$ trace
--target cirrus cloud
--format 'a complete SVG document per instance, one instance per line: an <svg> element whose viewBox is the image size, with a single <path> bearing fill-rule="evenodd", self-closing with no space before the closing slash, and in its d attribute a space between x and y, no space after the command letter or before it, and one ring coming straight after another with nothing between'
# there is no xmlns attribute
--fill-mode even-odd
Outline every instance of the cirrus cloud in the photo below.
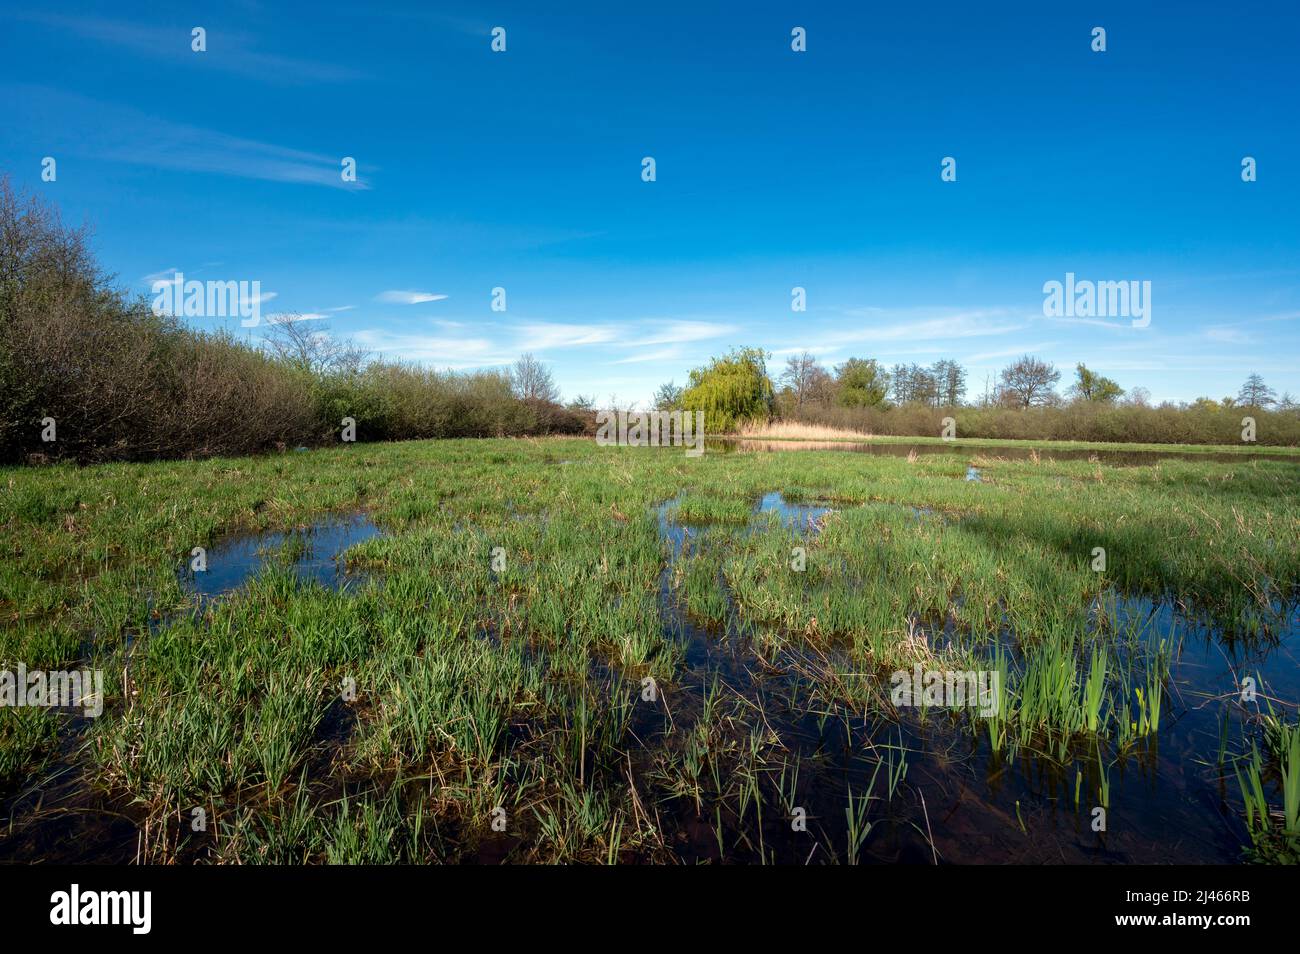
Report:
<svg viewBox="0 0 1300 954"><path fill-rule="evenodd" d="M391 304L417 304L447 299L448 295L412 290L387 290L376 296L375 301Z"/></svg>

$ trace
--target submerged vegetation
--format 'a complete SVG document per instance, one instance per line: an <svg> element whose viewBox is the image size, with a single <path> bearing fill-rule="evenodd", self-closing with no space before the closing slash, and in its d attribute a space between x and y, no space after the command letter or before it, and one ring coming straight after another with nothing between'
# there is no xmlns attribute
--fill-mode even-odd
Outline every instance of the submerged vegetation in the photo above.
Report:
<svg viewBox="0 0 1300 954"><path fill-rule="evenodd" d="M591 861L918 862L1295 860L1300 799L1299 679L1293 662L1300 535L1300 467L1290 460L1170 461L1129 468L1082 461L980 459L980 482L965 480L969 459L958 452L909 458L825 453L683 455L678 449L601 448L586 440L554 439L378 443L254 458L0 470L0 668L102 668L108 692L102 717L30 708L0 709L0 856L7 859L259 862ZM891 697L891 673L983 673L996 701L989 714L922 692L903 706Z"/></svg>

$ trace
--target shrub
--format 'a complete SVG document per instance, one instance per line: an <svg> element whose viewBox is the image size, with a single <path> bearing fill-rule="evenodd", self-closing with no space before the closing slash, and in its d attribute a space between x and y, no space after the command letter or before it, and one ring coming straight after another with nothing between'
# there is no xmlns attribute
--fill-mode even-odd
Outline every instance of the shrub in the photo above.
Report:
<svg viewBox="0 0 1300 954"><path fill-rule="evenodd" d="M82 461L244 454L295 445L338 441L344 417L355 418L358 441L587 432L590 414L563 409L551 399L554 388L516 397L508 371L457 374L380 360L369 364L350 347L290 325L274 326L265 351L239 341L226 332L202 333L152 312L145 298L132 299L110 285L89 254L85 230L65 228L52 208L14 193L7 180L0 180L0 460L15 461L31 454ZM55 420L56 441L42 442L42 418Z"/></svg>

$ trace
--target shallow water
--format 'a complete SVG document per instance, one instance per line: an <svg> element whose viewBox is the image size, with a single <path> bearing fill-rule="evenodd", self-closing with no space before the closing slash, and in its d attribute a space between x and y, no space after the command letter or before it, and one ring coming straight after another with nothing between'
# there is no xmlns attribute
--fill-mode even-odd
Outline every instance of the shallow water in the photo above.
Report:
<svg viewBox="0 0 1300 954"><path fill-rule="evenodd" d="M789 529L808 530L816 527L819 520L831 511L831 506L822 503L790 502L779 492L771 492L761 498L756 509L756 514L773 513L777 514L782 524Z"/></svg>
<svg viewBox="0 0 1300 954"><path fill-rule="evenodd" d="M64 735L61 755L46 772L40 787L23 790L5 806L13 820L32 812L13 832L0 832L0 858L10 862L23 860L68 863L127 864L137 860L140 835L136 806L121 804L95 784L92 765L74 753L86 727L85 720L73 720ZM314 581L332 589L343 589L364 579L364 575L349 571L341 557L348 548L382 533L365 513L330 514L304 527L291 530L236 533L224 537L206 551L207 570L192 572L188 557L179 577L183 589L198 598L199 607L232 593L278 560L285 544L303 545L290 567L301 581ZM339 730L351 713L337 705L327 713L318 730L316 741ZM149 624L152 633L176 619L177 613L161 614ZM57 806L51 811L41 812L41 805ZM138 645L136 639L127 639L128 648Z"/></svg>
<svg viewBox="0 0 1300 954"><path fill-rule="evenodd" d="M1109 744L1076 743L1065 760L1025 749L1010 759L991 752L987 740L939 709L924 719L905 709L896 720L865 712L853 715L817 696L816 673L831 665L853 672L848 652L831 647L818 654L794 645L772 651L738 610L720 573L719 583L728 607L725 623L713 626L692 617L673 579L682 559L736 528L681 525L673 514L686 495L680 495L657 508L659 531L671 555L659 580L659 610L665 631L682 649L686 666L672 692L672 710L636 706L637 772L653 770L652 751L678 747L701 716L710 690L737 708L744 726L769 732L775 750L799 767L797 804L808 812L808 833L794 832L767 785L763 821L721 822L729 843L719 852L713 818L699 818L688 799L667 799L655 805L676 837L670 848L684 861L758 859L797 863L831 860L810 835L842 852L847 839L846 799L869 796L869 830L859 860L884 863L1229 863L1238 861L1246 840L1234 775L1216 764L1224 712L1230 713L1229 748L1239 747L1240 719L1222 700L1234 694L1244 674L1258 678L1263 694L1292 707L1300 698L1300 607L1291 606L1262 637L1232 639L1166 600L1120 596L1110 614L1133 629L1139 646L1166 641L1171 654L1165 709L1157 736L1120 754ZM339 559L348 548L381 532L365 514L332 515L299 530L231 535L209 549L207 573L182 575L188 589L208 601L238 588L275 561L286 544L303 547L291 565L298 577L340 589L361 578ZM101 807L75 764L43 794L31 791L23 803L42 797L78 809L39 821L5 846L6 858L128 862L133 858L139 832L128 816ZM789 500L773 491L755 501L749 525L738 533L774 532L773 522L810 540L848 504ZM1106 833L1096 833L1089 827L1102 773L1110 780ZM932 648L959 637L947 622L926 628ZM928 512L901 504L871 503L860 506L896 508L924 519ZM904 759L907 770L895 788L886 781ZM1015 640L1007 633L1006 649L1019 659ZM1077 807L1073 795L1080 777L1083 791ZM762 845L746 842L758 828Z"/></svg>
<svg viewBox="0 0 1300 954"><path fill-rule="evenodd" d="M280 550L288 544L302 544L303 549L290 566L301 581L314 581L333 589L343 588L358 581L362 577L349 571L340 557L348 548L380 534L380 530L367 514L360 513L341 515L329 515L303 528L286 531L265 531L233 534L223 538L207 552L207 570L200 572L191 571L188 560L181 574L182 587L205 601L230 593L279 559Z"/></svg>
<svg viewBox="0 0 1300 954"><path fill-rule="evenodd" d="M658 507L659 529L673 556L660 581L660 613L667 634L682 646L686 666L673 699L671 721L638 708L637 736L647 742L672 747L688 735L691 724L702 717L705 696L712 692L727 701L745 700L746 721L774 731L791 764L799 764L799 805L808 812L809 828L829 843L844 843L846 790L863 797L873 790L873 779L885 750L903 744L903 736L896 728L880 723L869 727L881 746L870 755L861 748L865 730L861 720L823 722L805 706L808 684L801 667L824 662L793 650L763 657L754 647L755 631L737 612L724 578L718 578L728 606L726 622L717 626L695 620L672 583L674 565L691 551L708 546L716 528L709 525L681 525L673 515L682 495ZM913 838L908 795L901 789L872 811L873 840L861 850L861 860L929 862L930 850L924 839ZM722 820L729 840L724 860L772 860L788 863L829 860L824 851L818 858L807 833L794 833L786 819L764 817L762 846L751 843L753 834ZM755 503L751 522L741 533L762 532L768 525L763 515L775 513L782 525L809 538L820 532L821 521L834 512L826 502L795 502L771 492ZM696 817L691 805L678 802L676 851L685 863L722 860L713 819Z"/></svg>
<svg viewBox="0 0 1300 954"><path fill-rule="evenodd" d="M792 758L805 760L800 800L826 841L841 845L847 837L845 810L849 793L874 792L871 817L876 825L861 848L861 860L978 863L1233 863L1248 839L1239 815L1237 782L1230 765L1217 765L1223 720L1227 719L1229 752L1240 747L1240 709L1224 702L1237 695L1244 675L1256 677L1262 694L1291 707L1300 699L1300 606L1282 609L1268 632L1256 638L1232 639L1168 601L1133 596L1114 599L1108 609L1127 637L1110 641L1112 655L1140 657L1163 642L1170 662L1159 731L1120 752L1108 741L1075 740L1064 756L1021 748L1012 758L993 752L986 740L940 709L921 719L916 710L902 709L897 721L868 716L821 720L809 714L816 681L807 673L826 661L853 669L833 648L816 661L799 649L761 658L720 577L729 608L725 627L698 624L671 585L671 564L661 582L660 604L666 630L683 645L689 671L682 684L700 697L714 683L749 701ZM755 525L764 513L777 513L784 526L812 536L832 509L823 503L795 503L772 492L755 506ZM711 528L682 526L671 518L681 496L659 507L659 528L675 564L688 550L709 547ZM799 862L811 843L779 819L765 826L766 850L780 861ZM894 759L906 749L906 781L886 799L876 776L884 758ZM717 858L711 827L680 848L685 860ZM1105 832L1091 829L1104 778L1108 786ZM931 635L936 647L955 635L941 624ZM1014 641L1008 634L1007 649L1018 659Z"/></svg>

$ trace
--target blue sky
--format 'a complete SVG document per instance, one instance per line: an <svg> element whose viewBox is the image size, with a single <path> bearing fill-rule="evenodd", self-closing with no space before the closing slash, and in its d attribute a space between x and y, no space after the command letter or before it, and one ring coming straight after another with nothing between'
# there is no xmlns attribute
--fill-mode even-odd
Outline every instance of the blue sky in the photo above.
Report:
<svg viewBox="0 0 1300 954"><path fill-rule="evenodd" d="M1300 77L1300 9L1293 3L810 4L380 3L4 5L0 21L0 170L94 227L99 257L120 282L146 292L153 277L179 268L187 278L261 281L265 312L302 312L386 355L457 369L500 365L529 350L549 363L564 394L637 401L733 345L759 345L774 352L773 366L806 347L832 365L852 355L908 363L955 357L970 369L971 393L1023 351L1057 362L1067 380L1077 360L1162 400L1234 394L1250 371L1300 397ZM1080 279L1152 282L1152 323L1044 318L1042 285L1070 272ZM343 156L358 160L358 182L340 180ZM807 289L807 312L791 312L791 287ZM807 52L790 50L792 27L807 28ZM506 28L507 52L490 51L492 27ZM207 30L207 52L190 51L192 27ZM1257 159L1258 181L1241 181L1242 157ZM1107 52L1090 50L1092 27L1106 28ZM957 159L957 182L940 181L944 156ZM641 181L642 157L656 158L657 182ZM506 288L507 312L490 310L493 287ZM41 181L43 157L57 158L57 181ZM257 336L227 318L193 321Z"/></svg>

